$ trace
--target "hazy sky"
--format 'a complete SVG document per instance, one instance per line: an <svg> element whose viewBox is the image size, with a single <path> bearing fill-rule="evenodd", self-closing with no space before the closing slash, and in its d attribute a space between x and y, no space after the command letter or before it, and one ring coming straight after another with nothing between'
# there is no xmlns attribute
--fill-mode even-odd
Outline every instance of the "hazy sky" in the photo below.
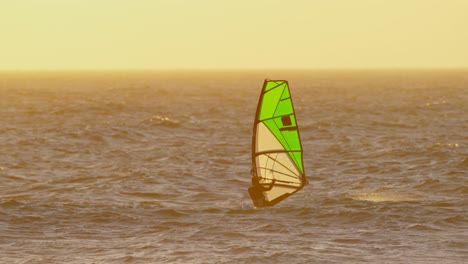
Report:
<svg viewBox="0 0 468 264"><path fill-rule="evenodd" d="M293 68L443 68L468 67L468 0L200 0L0 0L0 70L48 69L187 69L208 68L212 69Z"/></svg>

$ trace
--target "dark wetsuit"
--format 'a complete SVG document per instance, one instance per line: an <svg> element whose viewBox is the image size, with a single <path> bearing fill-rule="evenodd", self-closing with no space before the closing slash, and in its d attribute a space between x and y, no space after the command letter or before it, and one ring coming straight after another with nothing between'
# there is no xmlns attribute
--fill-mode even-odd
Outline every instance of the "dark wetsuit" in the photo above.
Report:
<svg viewBox="0 0 468 264"><path fill-rule="evenodd" d="M272 189L276 180L273 179L272 183L269 187L265 187L259 183L260 179L256 177L252 177L252 185L248 190L250 196L253 202L256 207L261 207L268 206L269 202L264 199L264 197L263 192L268 191Z"/></svg>

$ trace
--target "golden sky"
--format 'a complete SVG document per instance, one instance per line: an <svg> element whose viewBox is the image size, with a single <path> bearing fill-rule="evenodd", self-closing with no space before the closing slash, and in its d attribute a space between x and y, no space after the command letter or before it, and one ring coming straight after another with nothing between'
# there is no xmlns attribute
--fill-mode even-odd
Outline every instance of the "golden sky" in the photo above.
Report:
<svg viewBox="0 0 468 264"><path fill-rule="evenodd" d="M0 0L0 70L138 69L241 69L264 68L292 69L377 68L468 68L468 0L129 0Z"/></svg>

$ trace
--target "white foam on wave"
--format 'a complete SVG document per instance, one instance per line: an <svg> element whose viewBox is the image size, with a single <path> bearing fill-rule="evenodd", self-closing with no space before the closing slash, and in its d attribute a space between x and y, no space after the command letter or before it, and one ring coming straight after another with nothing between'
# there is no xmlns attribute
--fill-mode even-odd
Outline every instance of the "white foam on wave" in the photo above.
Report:
<svg viewBox="0 0 468 264"><path fill-rule="evenodd" d="M421 198L416 195L402 192L392 191L376 191L372 192L361 192L350 194L350 198L357 200L375 202L403 202L414 201L421 200L419 199Z"/></svg>

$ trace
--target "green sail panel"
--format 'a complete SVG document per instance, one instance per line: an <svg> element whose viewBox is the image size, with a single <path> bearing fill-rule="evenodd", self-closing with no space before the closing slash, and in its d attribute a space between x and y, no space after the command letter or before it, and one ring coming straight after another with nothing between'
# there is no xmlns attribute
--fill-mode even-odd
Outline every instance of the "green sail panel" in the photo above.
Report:
<svg viewBox="0 0 468 264"><path fill-rule="evenodd" d="M305 176L303 162L303 152L297 120L289 87L288 82L284 80L265 80L260 96L254 122L254 129L252 147L252 159L253 175L261 179L260 183L265 186L271 186L271 190L263 192L265 201L271 206L275 204L301 189L307 182Z"/></svg>

